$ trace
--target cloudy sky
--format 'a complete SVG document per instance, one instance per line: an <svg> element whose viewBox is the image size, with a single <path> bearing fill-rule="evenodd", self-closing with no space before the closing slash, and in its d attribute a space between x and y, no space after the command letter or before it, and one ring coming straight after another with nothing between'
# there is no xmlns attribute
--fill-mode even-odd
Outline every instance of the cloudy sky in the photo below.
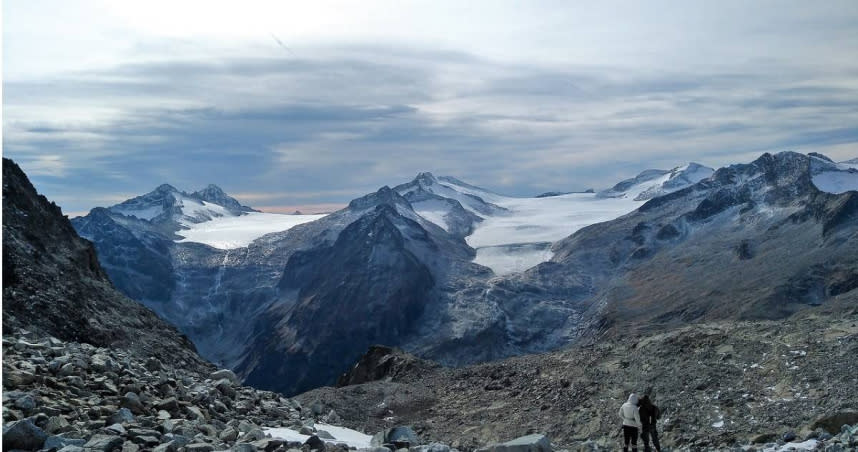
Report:
<svg viewBox="0 0 858 452"><path fill-rule="evenodd" d="M715 167L749 161L764 152L788 150L823 152L838 161L858 156L858 4L855 0L815 2L791 1L386 1L77 1L7 0L3 2L3 155L17 160L39 189L72 216L149 191L163 182L191 192L213 182L247 204L270 211L327 210L381 186L405 182L421 171L452 175L508 195L533 195L544 191L603 188L649 167L669 168L692 160Z"/></svg>

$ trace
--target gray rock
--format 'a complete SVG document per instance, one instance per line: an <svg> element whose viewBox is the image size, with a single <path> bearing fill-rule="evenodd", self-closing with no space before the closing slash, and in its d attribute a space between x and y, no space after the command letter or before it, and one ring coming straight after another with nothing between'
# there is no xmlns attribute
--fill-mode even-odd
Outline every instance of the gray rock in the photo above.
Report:
<svg viewBox="0 0 858 452"><path fill-rule="evenodd" d="M209 424L201 424L197 426L197 429L207 437L216 438L218 433L214 426L213 426Z"/></svg>
<svg viewBox="0 0 858 452"><path fill-rule="evenodd" d="M193 420L203 421L206 419L200 408L195 406L187 406L185 410L189 418Z"/></svg>
<svg viewBox="0 0 858 452"><path fill-rule="evenodd" d="M364 448L358 449L358 452L393 452L389 448L381 446L377 446L379 447L374 447Z"/></svg>
<svg viewBox="0 0 858 452"><path fill-rule="evenodd" d="M145 435L143 436L138 436L131 439L135 444L139 444L149 448L159 445L161 443L158 437Z"/></svg>
<svg viewBox="0 0 858 452"><path fill-rule="evenodd" d="M206 443L193 443L185 446L185 452L210 452L215 450L214 446L210 444Z"/></svg>
<svg viewBox="0 0 858 452"><path fill-rule="evenodd" d="M238 430L230 427L222 431L218 436L219 439L226 442L235 442L238 437Z"/></svg>
<svg viewBox="0 0 858 452"><path fill-rule="evenodd" d="M58 435L53 436L49 436L42 447L45 449L61 449L66 446L75 446L82 447L87 441L83 439L73 438L69 438L64 436Z"/></svg>
<svg viewBox="0 0 858 452"><path fill-rule="evenodd" d="M224 378L217 381L214 386L219 391L224 395L230 398L234 398L236 396L236 392L233 386L232 381L226 378Z"/></svg>
<svg viewBox="0 0 858 452"><path fill-rule="evenodd" d="M317 436L314 435L307 439L304 444L308 446L310 450L314 450L325 451L326 449L326 445L324 441Z"/></svg>
<svg viewBox="0 0 858 452"><path fill-rule="evenodd" d="M240 384L240 380L238 378L235 373L230 370L226 369L222 369L212 373L209 377L213 380L218 380L226 378L235 384Z"/></svg>
<svg viewBox="0 0 858 452"><path fill-rule="evenodd" d="M238 425L238 428L239 432L245 433L250 431L257 427L253 424L244 420L241 420Z"/></svg>
<svg viewBox="0 0 858 452"><path fill-rule="evenodd" d="M36 408L37 404L35 399L31 394L26 394L15 401L15 407L22 410L26 413L28 413L32 411Z"/></svg>
<svg viewBox="0 0 858 452"><path fill-rule="evenodd" d="M131 423L135 421L135 418L131 411L127 408L120 408L117 412L110 416L107 420L107 425L116 424Z"/></svg>
<svg viewBox="0 0 858 452"><path fill-rule="evenodd" d="M3 371L3 382L5 387L14 388L25 386L32 384L36 378L34 374L30 372L22 370L15 370L11 371Z"/></svg>
<svg viewBox="0 0 858 452"><path fill-rule="evenodd" d="M253 428L242 436L240 440L242 442L251 442L263 439L265 438L265 433L261 429L257 428Z"/></svg>
<svg viewBox="0 0 858 452"><path fill-rule="evenodd" d="M301 434L310 436L316 434L315 429L309 426L304 425L300 427L299 432Z"/></svg>
<svg viewBox="0 0 858 452"><path fill-rule="evenodd" d="M234 452L257 452L257 448L251 443L236 443L230 450Z"/></svg>
<svg viewBox="0 0 858 452"><path fill-rule="evenodd" d="M67 376L71 376L77 374L78 372L75 366L71 363L66 363L59 368L58 375L61 377Z"/></svg>
<svg viewBox="0 0 858 452"><path fill-rule="evenodd" d="M140 446L131 442L125 442L122 447L121 452L137 452L140 450Z"/></svg>
<svg viewBox="0 0 858 452"><path fill-rule="evenodd" d="M419 438L414 430L409 426L398 426L389 430L386 435L386 442L395 444L398 446L401 444L407 444L407 447L415 446L420 444Z"/></svg>
<svg viewBox="0 0 858 452"><path fill-rule="evenodd" d="M112 435L96 434L85 443L83 447L86 451L101 452L109 452L118 447L122 446L124 441L121 437Z"/></svg>
<svg viewBox="0 0 858 452"><path fill-rule="evenodd" d="M109 356L101 354L93 355L90 361L90 368L96 372L102 373L114 370L116 364Z"/></svg>
<svg viewBox="0 0 858 452"><path fill-rule="evenodd" d="M450 452L450 447L446 445L439 443L430 443L429 445L425 445L414 447L410 449L413 452Z"/></svg>
<svg viewBox="0 0 858 452"><path fill-rule="evenodd" d="M146 369L152 372L154 372L162 369L162 365L161 361L156 358L152 357L150 357L146 362Z"/></svg>
<svg viewBox="0 0 858 452"><path fill-rule="evenodd" d="M109 434L124 436L126 434L126 430L121 424L117 423L105 427L105 431Z"/></svg>
<svg viewBox="0 0 858 452"><path fill-rule="evenodd" d="M178 449L174 441L170 441L157 446L152 450L155 452L176 452Z"/></svg>
<svg viewBox="0 0 858 452"><path fill-rule="evenodd" d="M156 418L159 420L164 420L171 419L171 415L168 411L162 410L158 410L158 412Z"/></svg>
<svg viewBox="0 0 858 452"><path fill-rule="evenodd" d="M16 421L3 428L2 443L4 450L20 449L27 450L34 450L41 449L48 436L42 429L37 426L29 419L25 419L20 421Z"/></svg>
<svg viewBox="0 0 858 452"><path fill-rule="evenodd" d="M51 416L43 429L49 433L60 433L66 431L68 431L71 427L69 423L64 416Z"/></svg>
<svg viewBox="0 0 858 452"><path fill-rule="evenodd" d="M163 400L158 401L154 404L156 409L166 411L170 413L176 413L179 409L179 403L175 397L170 397Z"/></svg>
<svg viewBox="0 0 858 452"><path fill-rule="evenodd" d="M336 438L330 433L324 430L318 430L315 435L322 439L335 440Z"/></svg>
<svg viewBox="0 0 858 452"><path fill-rule="evenodd" d="M132 413L137 414L145 414L145 409L141 400L139 396L134 392L127 392L122 398L120 404L121 407L128 408Z"/></svg>
<svg viewBox="0 0 858 452"><path fill-rule="evenodd" d="M477 449L478 452L552 452L553 450L549 440L546 436L539 434L533 434L514 439L514 440L504 443L490 446L485 448Z"/></svg>
<svg viewBox="0 0 858 452"><path fill-rule="evenodd" d="M79 446L71 445L67 445L57 451L60 452L85 452L85 450L83 447Z"/></svg>

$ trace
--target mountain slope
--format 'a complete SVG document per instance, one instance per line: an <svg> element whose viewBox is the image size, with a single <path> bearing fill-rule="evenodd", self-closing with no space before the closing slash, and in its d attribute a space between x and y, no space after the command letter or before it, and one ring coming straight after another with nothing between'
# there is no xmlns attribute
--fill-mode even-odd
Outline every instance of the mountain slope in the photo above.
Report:
<svg viewBox="0 0 858 452"><path fill-rule="evenodd" d="M556 245L552 274L563 275L574 269L584 269L585 277L597 282L593 299L599 301L592 316L602 327L612 326L616 329L657 324L678 324L709 319L781 318L807 306L825 303L827 299L858 287L858 192L835 194L821 191L813 184L814 157L787 152L774 155L766 154L749 164L721 168L709 179L669 195L652 199L635 212L615 220L584 229Z"/></svg>
<svg viewBox="0 0 858 452"><path fill-rule="evenodd" d="M62 215L60 208L37 193L21 169L11 160L3 159L3 327L6 334L23 329L32 330L68 341L86 342L98 346L121 347L134 350L144 355L185 362L189 366L203 365L190 341L148 309L118 293L111 285L99 264L92 245L78 236L67 218Z"/></svg>

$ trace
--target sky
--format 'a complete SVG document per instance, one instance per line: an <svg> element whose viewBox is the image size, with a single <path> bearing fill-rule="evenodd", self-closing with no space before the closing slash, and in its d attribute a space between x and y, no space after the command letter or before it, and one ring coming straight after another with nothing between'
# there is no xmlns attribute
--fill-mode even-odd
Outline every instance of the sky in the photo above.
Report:
<svg viewBox="0 0 858 452"><path fill-rule="evenodd" d="M150 191L164 182L190 192L214 183L244 203L269 212L329 211L379 187L407 182L421 171L453 176L506 195L531 196L541 192L606 188L649 167L667 169L692 161L715 167L751 161L764 152L822 152L837 161L858 157L858 7L857 1L625 1L311 1L79 1L7 0L2 2L3 155L18 162L39 190L72 217Z"/></svg>

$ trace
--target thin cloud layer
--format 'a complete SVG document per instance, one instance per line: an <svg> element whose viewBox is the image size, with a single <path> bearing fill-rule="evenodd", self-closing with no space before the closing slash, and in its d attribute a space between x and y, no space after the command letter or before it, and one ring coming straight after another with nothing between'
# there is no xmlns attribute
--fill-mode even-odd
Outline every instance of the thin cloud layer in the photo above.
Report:
<svg viewBox="0 0 858 452"><path fill-rule="evenodd" d="M42 192L59 201L67 212L81 212L102 204L106 193L142 193L166 182L188 190L215 183L232 193L252 193L245 202L276 210L313 205L336 206L381 186L400 183L423 171L448 174L510 195L532 195L544 191L607 187L648 167L667 168L693 160L712 166L750 160L762 152L788 149L822 152L841 160L858 156L858 66L847 54L858 49L849 2L845 13L815 14L817 21L803 24L785 12L795 30L747 26L769 50L781 32L786 43L795 41L790 33L829 43L825 50L810 56L805 45L796 47L795 59L782 50L766 55L746 55L735 48L737 36L726 37L725 48L712 56L730 53L732 57L704 65L686 44L668 45L662 54L684 53L688 58L662 68L616 60L568 61L524 57L517 50L502 58L490 58L480 53L421 44L378 42L289 45L289 52L272 38L267 44L247 41L244 51L175 37L146 38L131 53L168 56L87 67L20 74L4 79L3 154L19 161ZM720 49L711 29L700 49ZM194 54L191 42L206 50ZM609 49L618 45L613 33Z"/></svg>

